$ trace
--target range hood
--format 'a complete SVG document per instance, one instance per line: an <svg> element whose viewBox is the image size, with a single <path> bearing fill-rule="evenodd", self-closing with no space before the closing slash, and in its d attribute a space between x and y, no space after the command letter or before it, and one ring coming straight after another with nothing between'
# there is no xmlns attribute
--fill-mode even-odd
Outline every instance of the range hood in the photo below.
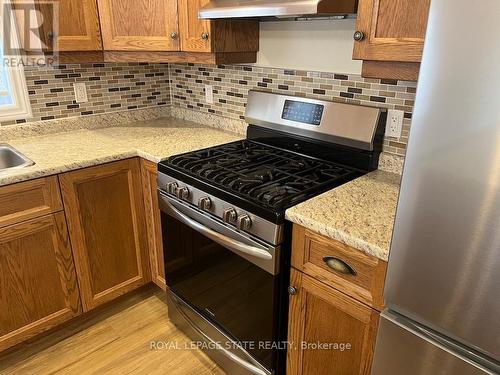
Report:
<svg viewBox="0 0 500 375"><path fill-rule="evenodd" d="M357 12L358 0L255 0L244 0L240 1L226 0L211 0L208 4L200 9L198 18L205 19L234 18L261 18L276 17L280 18L315 17L325 17L337 15L342 15L353 14Z"/></svg>

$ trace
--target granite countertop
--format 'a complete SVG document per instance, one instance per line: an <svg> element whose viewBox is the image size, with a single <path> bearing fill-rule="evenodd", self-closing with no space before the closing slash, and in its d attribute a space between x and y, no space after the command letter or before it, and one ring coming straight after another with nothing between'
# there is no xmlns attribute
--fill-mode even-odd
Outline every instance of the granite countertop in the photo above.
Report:
<svg viewBox="0 0 500 375"><path fill-rule="evenodd" d="M68 130L63 132L4 140L36 163L34 166L0 172L0 186L137 156L156 162L173 155L243 139L244 136L173 117L165 117L160 119L134 122L127 125L75 130ZM386 261L388 256L399 189L400 175L381 171L375 171L298 205L286 211L286 219L326 236L337 240Z"/></svg>
<svg viewBox="0 0 500 375"><path fill-rule="evenodd" d="M399 192L401 175L382 171L375 171L298 205L286 211L286 218L291 222L296 223L325 236L339 241L385 261L388 259Z"/></svg>
<svg viewBox="0 0 500 375"><path fill-rule="evenodd" d="M136 122L122 127L112 127L92 129L77 130L25 138L1 140L14 147L36 163L34 166L0 172L0 186L109 162L132 157L139 156L154 162L158 162L172 155L178 154L243 139L243 136L175 118L160 118L160 119Z"/></svg>

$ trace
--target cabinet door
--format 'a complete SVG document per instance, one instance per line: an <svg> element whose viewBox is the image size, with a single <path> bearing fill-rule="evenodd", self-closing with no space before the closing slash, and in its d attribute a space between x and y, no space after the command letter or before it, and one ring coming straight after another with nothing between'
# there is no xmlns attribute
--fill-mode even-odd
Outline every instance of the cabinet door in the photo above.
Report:
<svg viewBox="0 0 500 375"><path fill-rule="evenodd" d="M64 214L60 212L0 229L0 351L53 327L81 313L81 305L76 274L69 242Z"/></svg>
<svg viewBox="0 0 500 375"><path fill-rule="evenodd" d="M60 176L61 188L69 229L84 308L87 311L120 295L137 288L149 281L148 247L144 217L144 206L141 185L140 165L138 159L126 160L66 173Z"/></svg>
<svg viewBox="0 0 500 375"><path fill-rule="evenodd" d="M164 290L166 289L165 272L163 253L161 219L158 201L157 182L157 164L145 160L141 160L141 166L143 186L146 220L150 254L150 258L152 281Z"/></svg>
<svg viewBox="0 0 500 375"><path fill-rule="evenodd" d="M353 57L356 59L385 61L420 62L422 57L423 45L426 31L430 0L360 0L359 4L357 22L357 30L363 32L364 36L362 40L354 42L354 50Z"/></svg>
<svg viewBox="0 0 500 375"><path fill-rule="evenodd" d="M80 51L97 51L102 50L102 46L97 5L97 0L61 0L57 2L58 6L57 11L57 20L53 19L54 14L52 4L46 2L41 0L36 0L37 7L43 16L43 21L41 29L41 38L51 51L53 49L63 52Z"/></svg>
<svg viewBox="0 0 500 375"><path fill-rule="evenodd" d="M207 4L210 0L178 0L179 22L179 26L181 42L181 50L191 52L212 52L211 31L211 23L207 20L200 20L198 17L198 12L201 7Z"/></svg>
<svg viewBox="0 0 500 375"><path fill-rule="evenodd" d="M177 4L177 0L139 0L135 1L125 0L98 0L101 26L103 35L104 50L111 51L179 51Z"/></svg>
<svg viewBox="0 0 500 375"><path fill-rule="evenodd" d="M298 292L290 296L289 325L289 336L288 341L292 343L288 352L287 375L327 375L334 374L351 375L370 374L372 360L378 322L378 313L370 308L306 275L292 269L291 284ZM313 346L319 343L331 346L319 348Z"/></svg>

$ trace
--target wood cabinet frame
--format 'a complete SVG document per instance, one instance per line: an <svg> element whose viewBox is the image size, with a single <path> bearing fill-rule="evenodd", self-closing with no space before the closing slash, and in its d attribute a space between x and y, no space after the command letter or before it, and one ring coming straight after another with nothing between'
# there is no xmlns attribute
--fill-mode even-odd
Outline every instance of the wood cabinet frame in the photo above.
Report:
<svg viewBox="0 0 500 375"><path fill-rule="evenodd" d="M144 194L144 200L146 220L150 254L149 255L150 260L152 281L158 286L164 290L166 290L165 270L164 265L161 220L158 201L157 180L157 164L146 160L142 159L141 164L142 179Z"/></svg>
<svg viewBox="0 0 500 375"><path fill-rule="evenodd" d="M52 213L63 209L57 177L52 176L0 187L0 228L34 218Z"/></svg>
<svg viewBox="0 0 500 375"><path fill-rule="evenodd" d="M356 30L363 32L364 37L361 41L354 41L353 58L363 60L362 77L414 80L417 80L423 50L430 0L423 0L416 2L410 2L412 0L359 0ZM398 18L398 13L407 8L406 1L415 8L415 12L406 11L406 16L410 22ZM403 34L415 34L412 36L400 36ZM391 21L387 19L392 17Z"/></svg>
<svg viewBox="0 0 500 375"><path fill-rule="evenodd" d="M85 312L99 305L137 288L150 281L150 268L148 258L148 242L146 236L146 231L144 213L144 207L139 160L134 158L65 173L60 176L60 182L77 272L80 284L80 290ZM87 236L98 238L101 234L92 233L93 228L86 228L82 216L82 207L79 199L80 189L85 189L85 184L116 177L121 175L126 175L127 186L130 202L123 202L130 205L136 266L135 275L102 291L97 292L95 288L96 278L100 276L98 271L92 272L89 255L93 250L89 245ZM103 210L110 210L106 206L106 197L101 197L102 201L91 203L103 205ZM117 190L124 187L116 186ZM107 216L113 213L105 212ZM115 235L109 232L110 236Z"/></svg>
<svg viewBox="0 0 500 375"><path fill-rule="evenodd" d="M6 301L7 295L0 291L0 306L2 306L2 314L7 311L10 316L22 315L30 323L9 332L0 332L0 351L30 338L78 315L82 312L82 308L77 280L64 214L59 212L0 229L0 251L2 251L2 244L6 246L5 251L17 250L15 254L9 254L9 267L0 274L0 284L6 287L17 289L19 294L19 298L26 302L22 311L10 311ZM32 262L37 262L38 272L42 270L60 281L60 293L65 297L58 310L41 317L39 316L47 313L36 309L36 304L29 305L31 300L42 297L49 298L54 295L55 290L44 290L43 280L30 280L32 270L25 268L17 268L23 260L15 257L33 257ZM33 242L41 233L49 234L51 238L51 247L32 251L25 249L13 248L9 249L9 243L31 237ZM0 259L0 263L7 259ZM11 281L15 285L10 285Z"/></svg>
<svg viewBox="0 0 500 375"><path fill-rule="evenodd" d="M162 24L164 28L164 35L120 35L117 30L119 25L127 21L115 17L115 9L113 9L113 0L98 0L100 16L100 22L102 31L104 50L109 51L179 51L180 47L179 36L178 13L177 0L154 0L162 8L161 4L165 5L163 12L155 15L162 18ZM154 20L146 19L142 23L144 31L152 32L146 25ZM172 38L171 33L176 33L178 37ZM131 3L141 5L141 2Z"/></svg>
<svg viewBox="0 0 500 375"><path fill-rule="evenodd" d="M365 375L370 374L379 319L378 311L372 309L344 294L292 268L291 279L291 285L295 287L297 291L295 295L290 296L289 315L289 325L288 340L291 344L287 356L287 375L322 375L333 374L332 369L325 367L323 372L313 374L307 370L308 363L304 358L304 351L301 347L301 343L308 342L307 330L313 336L315 322L307 320L308 310L312 308L309 304L309 297L318 298L344 314L340 323L345 325L344 329L349 330L349 324L355 322L364 326L361 341L361 348L358 353L359 365L348 374ZM325 315L324 319L335 319L335 317ZM350 367L350 362L338 366ZM310 357L307 361L314 361Z"/></svg>

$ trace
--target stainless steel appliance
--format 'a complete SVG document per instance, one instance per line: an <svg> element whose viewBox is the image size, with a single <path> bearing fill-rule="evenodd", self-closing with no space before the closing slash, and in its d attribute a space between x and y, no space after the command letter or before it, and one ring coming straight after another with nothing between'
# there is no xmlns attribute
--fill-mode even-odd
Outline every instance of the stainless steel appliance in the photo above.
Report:
<svg viewBox="0 0 500 375"><path fill-rule="evenodd" d="M276 17L280 18L301 17L321 17L335 15L345 15L357 13L358 0L245 0L241 1L227 0L212 0L199 10L199 17L203 19L234 18L265 17Z"/></svg>
<svg viewBox="0 0 500 375"><path fill-rule="evenodd" d="M245 140L175 156L159 164L158 180L168 292L169 316L174 323L202 345L217 362L231 374L285 374L287 311L290 259L291 227L285 220L285 210L313 196L351 180L377 167L386 116L385 110L373 108L251 91L248 98L246 118L250 125Z"/></svg>
<svg viewBox="0 0 500 375"><path fill-rule="evenodd" d="M500 1L484 0L472 8L467 0L432 0L428 27L411 131L390 255L385 295L387 309L382 315L373 369L375 375L459 375L500 373L500 108L498 94L500 83L500 43L486 41L484 35L499 35Z"/></svg>

